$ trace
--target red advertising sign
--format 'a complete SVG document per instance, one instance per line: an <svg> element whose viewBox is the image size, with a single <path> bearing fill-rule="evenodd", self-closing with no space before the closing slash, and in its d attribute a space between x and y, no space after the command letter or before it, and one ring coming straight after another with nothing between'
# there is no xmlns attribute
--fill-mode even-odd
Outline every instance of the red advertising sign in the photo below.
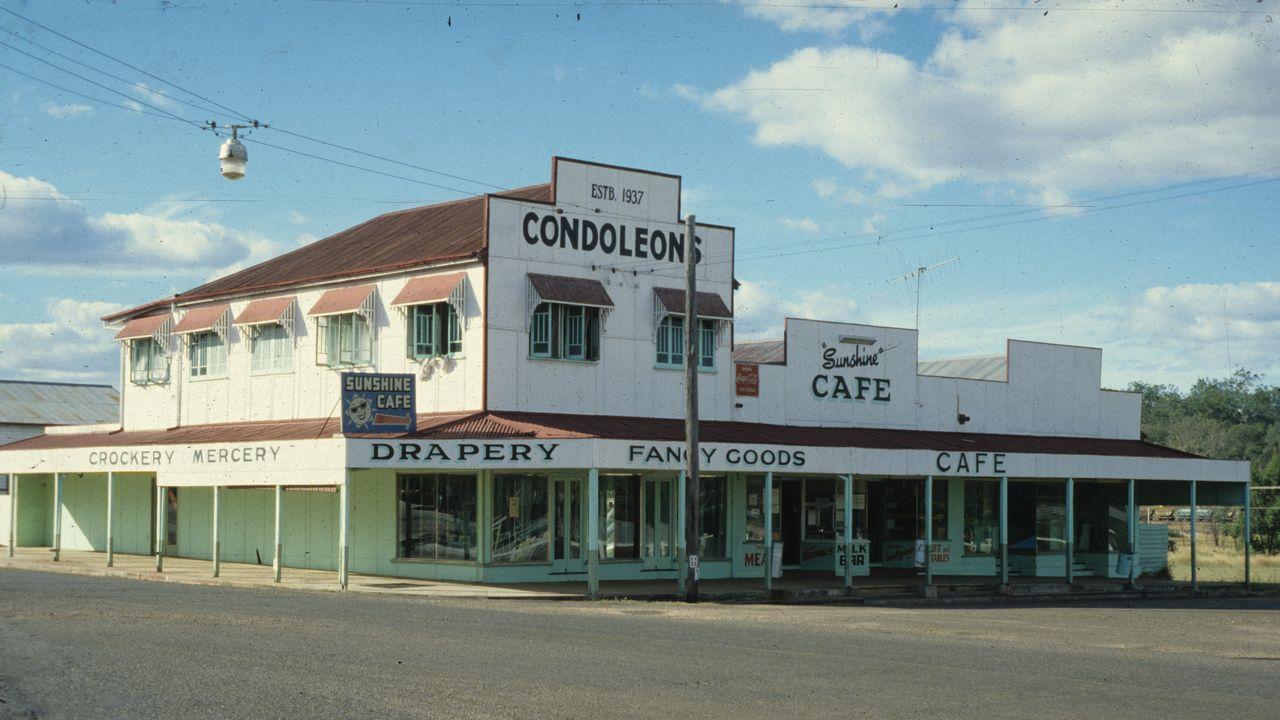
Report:
<svg viewBox="0 0 1280 720"><path fill-rule="evenodd" d="M744 397L759 397L759 366L754 364L735 364L735 375L736 395Z"/></svg>

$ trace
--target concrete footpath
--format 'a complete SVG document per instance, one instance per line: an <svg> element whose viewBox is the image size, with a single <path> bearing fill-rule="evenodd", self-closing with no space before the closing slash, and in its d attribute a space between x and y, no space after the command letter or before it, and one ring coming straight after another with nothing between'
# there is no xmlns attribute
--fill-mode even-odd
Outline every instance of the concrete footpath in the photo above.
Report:
<svg viewBox="0 0 1280 720"><path fill-rule="evenodd" d="M922 578L908 574L856 578L852 593L844 587L841 578L812 574L775 580L772 590L766 591L759 580L745 579L702 581L700 587L702 599L712 602L796 604L846 604L903 606L960 603L994 603L1027 600L1080 600L1189 597L1238 597L1276 594L1274 588L1245 593L1239 584L1205 585L1193 592L1186 584L1149 580L1134 588L1121 581L1085 578L1071 585L1049 578L1011 578L1011 584L1003 589L987 578L936 576L933 591L925 598ZM81 575L200 585L322 591L340 591L336 572L329 570L283 568L281 583L274 583L270 565L221 562L219 576L213 577L211 560L165 557L161 573L155 570L155 556L115 554L113 567L107 567L105 553L65 549L56 563L50 548L21 547L9 558L6 547L0 551L0 567ZM399 578L351 573L348 592L431 598L563 600L586 600L586 582L498 585ZM602 582L598 599L668 601L683 600L673 580Z"/></svg>

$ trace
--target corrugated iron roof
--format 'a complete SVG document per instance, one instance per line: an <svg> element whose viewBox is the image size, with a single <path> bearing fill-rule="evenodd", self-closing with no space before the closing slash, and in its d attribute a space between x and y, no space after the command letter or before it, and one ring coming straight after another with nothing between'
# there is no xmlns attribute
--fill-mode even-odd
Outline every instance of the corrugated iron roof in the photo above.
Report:
<svg viewBox="0 0 1280 720"><path fill-rule="evenodd" d="M1003 355L983 355L951 358L922 361L918 363L918 373L922 375L995 381L1007 381L1007 357Z"/></svg>
<svg viewBox="0 0 1280 720"><path fill-rule="evenodd" d="M784 365L786 358L784 340L766 340L763 341L737 342L733 350L733 361L752 364L769 364Z"/></svg>
<svg viewBox="0 0 1280 720"><path fill-rule="evenodd" d="M969 451L1176 458L1195 458L1199 456L1138 440L924 431L866 428L805 427L722 421L700 422L700 435L703 442L822 447L845 447L894 450ZM511 412L466 413L419 415L417 432L392 437L423 439L492 439L515 438L570 439L592 438L647 441L681 441L684 437L684 420L629 417ZM5 446L2 450L29 450L161 444L183 444L307 439L336 435L340 430L339 418L279 422L273 421L183 427L167 430L39 436Z"/></svg>
<svg viewBox="0 0 1280 720"><path fill-rule="evenodd" d="M172 302L240 296L252 292L293 287L309 283L411 268L449 260L474 257L485 249L485 195L455 201L402 210L381 215L293 251L215 280L175 296L106 316L105 321L114 322ZM547 183L498 193L502 197L543 202L551 202L551 185Z"/></svg>
<svg viewBox="0 0 1280 720"><path fill-rule="evenodd" d="M66 425L111 423L118 421L119 395L114 388L104 385L94 385L0 380L0 423L32 425Z"/></svg>
<svg viewBox="0 0 1280 720"><path fill-rule="evenodd" d="M695 312L701 317L720 319L732 319L732 313L728 306L719 295L709 292L695 292ZM654 292L659 302L668 313L681 314L685 313L685 291L681 289L655 287Z"/></svg>

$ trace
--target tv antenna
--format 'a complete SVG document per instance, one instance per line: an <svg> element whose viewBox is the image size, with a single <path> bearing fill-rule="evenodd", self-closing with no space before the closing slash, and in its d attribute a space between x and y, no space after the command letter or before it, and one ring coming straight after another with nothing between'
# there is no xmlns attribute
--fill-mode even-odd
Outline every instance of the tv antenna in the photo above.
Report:
<svg viewBox="0 0 1280 720"><path fill-rule="evenodd" d="M951 264L958 262L959 257L953 257L946 260L926 266L919 266L914 270L902 276L893 279L888 282L892 283L909 281L914 278L916 282L915 327L916 331L919 332L920 324L921 290L923 277L926 273Z"/></svg>

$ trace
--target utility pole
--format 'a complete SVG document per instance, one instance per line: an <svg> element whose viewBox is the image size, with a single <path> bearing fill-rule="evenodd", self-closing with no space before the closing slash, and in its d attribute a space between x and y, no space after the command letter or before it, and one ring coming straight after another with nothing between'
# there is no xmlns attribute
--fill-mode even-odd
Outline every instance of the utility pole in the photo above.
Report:
<svg viewBox="0 0 1280 720"><path fill-rule="evenodd" d="M696 308L696 227L695 216L691 213L686 219L685 262L686 277L685 300L686 453L687 457L685 492L686 522L685 543L686 601L698 602L700 530L700 502L697 375L699 362L698 341L699 335Z"/></svg>

